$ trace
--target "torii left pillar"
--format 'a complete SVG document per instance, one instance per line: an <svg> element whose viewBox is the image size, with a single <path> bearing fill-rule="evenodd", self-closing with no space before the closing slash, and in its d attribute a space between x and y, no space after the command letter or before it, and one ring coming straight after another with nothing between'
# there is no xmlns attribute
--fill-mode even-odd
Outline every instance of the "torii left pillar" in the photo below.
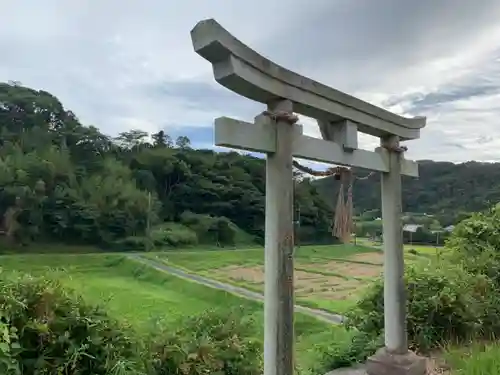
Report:
<svg viewBox="0 0 500 375"><path fill-rule="evenodd" d="M293 124L278 118L269 125L275 127L274 132L276 136L276 148L274 153L268 153L266 161L266 201L265 224L265 289L264 318L265 322L264 343L264 375L291 375L294 371L294 275L293 250L294 246L293 235L293 171L292 167L293 157ZM287 99L268 104L268 111L272 113L280 113L293 114L293 103Z"/></svg>

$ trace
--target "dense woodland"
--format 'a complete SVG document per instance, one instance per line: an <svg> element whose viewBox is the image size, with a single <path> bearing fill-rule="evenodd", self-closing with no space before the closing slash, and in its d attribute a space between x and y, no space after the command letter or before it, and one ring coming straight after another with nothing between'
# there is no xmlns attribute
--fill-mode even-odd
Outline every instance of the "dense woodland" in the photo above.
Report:
<svg viewBox="0 0 500 375"><path fill-rule="evenodd" d="M3 239L9 242L24 243L44 241L111 246L139 245L143 242L153 242L159 245L186 245L198 242L209 242L215 244L233 244L237 240L262 242L264 228L265 182L264 160L232 152L218 153L211 150L192 150L189 138L179 137L174 140L163 131L151 135L139 130L125 132L114 138L104 135L95 127L82 125L74 113L64 108L61 102L48 92L35 90L12 83L2 83L0 87L0 213L3 217L2 226ZM308 180L303 180L295 189L296 200L301 206L302 238L331 238L329 231L331 211Z"/></svg>
<svg viewBox="0 0 500 375"><path fill-rule="evenodd" d="M238 242L262 242L264 229L265 183L265 165L262 159L234 152L218 153L211 150L193 150L187 137L172 138L163 131L151 135L139 130L124 132L113 138L103 134L95 127L82 125L74 113L66 109L56 97L45 91L38 91L12 83L0 83L0 206L2 240L19 244L42 241L124 247L167 245L173 246L200 243L223 245ZM442 226L454 223L468 212L481 210L500 199L500 165L471 162L460 165L422 161L419 179L404 179L404 211L436 214ZM332 211L339 183L330 178L312 181L296 173L295 199L300 211L300 240L304 243L325 241L330 238ZM376 216L380 205L379 183L376 176L365 180L356 181L354 189L355 210L358 215L370 211Z"/></svg>

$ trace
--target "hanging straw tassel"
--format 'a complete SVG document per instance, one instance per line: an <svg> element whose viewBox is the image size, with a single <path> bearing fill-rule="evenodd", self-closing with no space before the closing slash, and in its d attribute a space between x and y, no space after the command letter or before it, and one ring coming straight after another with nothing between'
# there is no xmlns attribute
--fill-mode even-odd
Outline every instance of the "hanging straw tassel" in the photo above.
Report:
<svg viewBox="0 0 500 375"><path fill-rule="evenodd" d="M341 179L339 190L336 207L335 210L333 230L332 235L342 240L342 235L343 219L345 215L344 212L344 189L343 182Z"/></svg>
<svg viewBox="0 0 500 375"><path fill-rule="evenodd" d="M342 171L340 178L340 184L335 213L334 218L334 222L332 234L344 243L349 243L351 239L353 228L353 210L352 187L353 183L352 176L350 171ZM345 184L348 180L349 185L347 191L347 201L345 200L344 195Z"/></svg>
<svg viewBox="0 0 500 375"><path fill-rule="evenodd" d="M354 230L353 215L353 187L352 174L350 177L346 206L345 229L345 244L351 241L352 234Z"/></svg>
<svg viewBox="0 0 500 375"><path fill-rule="evenodd" d="M330 168L325 171L315 171L310 168L301 165L301 164L294 160L293 162L293 166L305 173L318 177L334 176L336 180L340 180L340 185L335 212L332 219L332 235L338 238L345 243L349 243L351 239L352 234L355 230L353 218L353 182L356 180L366 180L375 174L375 172L371 172L367 175L362 177L355 177L351 169L339 166ZM349 184L347 190L347 200L345 203L344 194L345 184L348 180ZM402 152L406 151L405 147L401 147L391 151Z"/></svg>

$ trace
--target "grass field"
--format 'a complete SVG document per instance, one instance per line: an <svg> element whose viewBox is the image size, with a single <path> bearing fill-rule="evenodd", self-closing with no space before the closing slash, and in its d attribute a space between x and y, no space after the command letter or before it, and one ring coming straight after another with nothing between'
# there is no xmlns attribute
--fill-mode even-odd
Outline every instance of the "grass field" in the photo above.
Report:
<svg viewBox="0 0 500 375"><path fill-rule="evenodd" d="M256 327L262 334L263 320L263 311L260 303L240 298L231 294L177 278L136 263L119 255L57 255L1 256L0 264L3 269L24 271L34 274L51 274L58 278L66 285L74 289L88 301L105 306L110 315L120 320L126 321L140 333L147 333L159 319L165 324L175 325L179 318L195 315L209 309L226 308L230 306L242 306L247 315L254 319ZM341 327L329 325L306 315L296 314L297 354L298 364L303 368L309 368L318 363L321 351L326 348L342 347L350 339L351 334Z"/></svg>
<svg viewBox="0 0 500 375"><path fill-rule="evenodd" d="M226 309L230 306L241 306L249 317L253 318L256 329L262 338L263 318L262 305L220 290L216 290L171 276L130 260L119 254L84 254L75 255L54 254L50 255L9 255L0 257L0 266L5 270L15 270L38 274L51 274L85 297L87 301L104 306L111 316L128 323L140 334L147 334L158 320L167 325L177 326L180 318L195 315L209 309ZM382 254L379 250L365 246L308 246L296 250L296 278L298 303L341 313L352 307L367 284L381 272ZM220 251L182 251L146 254L148 256L198 274L262 291L264 254L262 249ZM296 314L296 345L297 361L300 368L309 369L318 366L323 351L334 351L345 347L353 334L338 326L333 326L305 315ZM496 374L500 373L497 357L500 353L500 344L473 345L469 348L451 348L441 355L452 368L449 374L463 375ZM429 247L418 247L417 252L422 255L406 254L407 262L429 259L427 255L433 255Z"/></svg>

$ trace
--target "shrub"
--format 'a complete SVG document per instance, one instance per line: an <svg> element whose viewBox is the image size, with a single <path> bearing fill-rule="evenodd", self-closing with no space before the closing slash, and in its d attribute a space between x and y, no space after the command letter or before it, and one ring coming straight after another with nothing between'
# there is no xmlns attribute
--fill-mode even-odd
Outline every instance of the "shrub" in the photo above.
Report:
<svg viewBox="0 0 500 375"><path fill-rule="evenodd" d="M446 245L449 254L450 260L455 263L461 263L470 273L486 275L492 279L500 291L500 206L497 205L488 211L483 213L477 213L459 223L455 228Z"/></svg>
<svg viewBox="0 0 500 375"><path fill-rule="evenodd" d="M378 348L383 347L384 343L382 333L377 336L371 333L361 332L356 332L349 345L332 348L329 348L323 352L319 361L318 360L319 365L314 369L314 373L323 374L335 369L345 367L349 367L356 363L364 362L367 358L375 353Z"/></svg>
<svg viewBox="0 0 500 375"><path fill-rule="evenodd" d="M79 298L65 291L57 281L42 278L14 274L7 276L0 272L0 374L45 374L104 375L112 372L117 373L138 374L142 373L140 364L135 361L137 350L134 342L127 335L128 330L111 319L99 309L87 305Z"/></svg>
<svg viewBox="0 0 500 375"><path fill-rule="evenodd" d="M198 238L196 233L192 230L184 225L179 223L167 222L153 228L151 232L151 238L155 246L159 247L163 247L167 246L174 247L190 246L198 244Z"/></svg>
<svg viewBox="0 0 500 375"><path fill-rule="evenodd" d="M342 242L340 240L333 236L330 229L326 230L318 230L317 226L306 225L302 225L296 229L296 242L302 245L318 245L335 244L339 244Z"/></svg>
<svg viewBox="0 0 500 375"><path fill-rule="evenodd" d="M191 212L186 211L181 216L181 222L197 233L199 243L223 245L234 245L236 234L236 226L228 219L224 217L213 217L209 215L196 214Z"/></svg>
<svg viewBox="0 0 500 375"><path fill-rule="evenodd" d="M130 236L113 242L111 246L113 250L120 251L144 251L148 249L153 247L153 245L147 237L143 236Z"/></svg>
<svg viewBox="0 0 500 375"><path fill-rule="evenodd" d="M150 372L158 375L182 374L189 375L207 374L246 375L262 375L262 359L261 342L254 338L256 334L253 328L251 320L243 318L243 314L236 310L229 312L225 311L209 311L199 316L187 319L179 324L179 329L173 332L163 332L160 328L150 341L149 348L152 358L150 362Z"/></svg>
<svg viewBox="0 0 500 375"><path fill-rule="evenodd" d="M365 221L357 222L355 227L356 229L356 235L361 237L366 236L377 237L382 235L382 221L380 220L374 220L370 221Z"/></svg>
<svg viewBox="0 0 500 375"><path fill-rule="evenodd" d="M112 248L118 251L142 251L156 247L177 247L197 245L198 239L196 233L189 228L179 223L168 222L157 226L151 230L151 238L144 236L131 236L117 240L112 243Z"/></svg>
<svg viewBox="0 0 500 375"><path fill-rule="evenodd" d="M413 233L405 231L403 233L403 239L404 243L411 244L428 244L436 246L440 246L444 245L449 235L447 231L439 231L439 233L429 230L429 228L419 227Z"/></svg>
<svg viewBox="0 0 500 375"><path fill-rule="evenodd" d="M488 251L492 249L500 252L500 205L497 205L485 212L473 214L470 218L464 220L457 225L451 235L447 242L447 247L452 249L465 255L475 257L481 254L484 250Z"/></svg>
<svg viewBox="0 0 500 375"><path fill-rule="evenodd" d="M405 275L407 287L407 325L410 345L413 349L425 351L438 346L450 340L464 340L471 337L488 333L498 332L500 322L496 317L499 311L498 293L490 279L482 275L474 275L468 272L458 265L453 265L447 262L438 262L434 264L417 267L410 267ZM383 307L383 284L381 279L370 288L368 292L358 303L356 310L348 315L349 325L357 328L362 332L370 334L374 337L379 336L383 331L384 322Z"/></svg>

